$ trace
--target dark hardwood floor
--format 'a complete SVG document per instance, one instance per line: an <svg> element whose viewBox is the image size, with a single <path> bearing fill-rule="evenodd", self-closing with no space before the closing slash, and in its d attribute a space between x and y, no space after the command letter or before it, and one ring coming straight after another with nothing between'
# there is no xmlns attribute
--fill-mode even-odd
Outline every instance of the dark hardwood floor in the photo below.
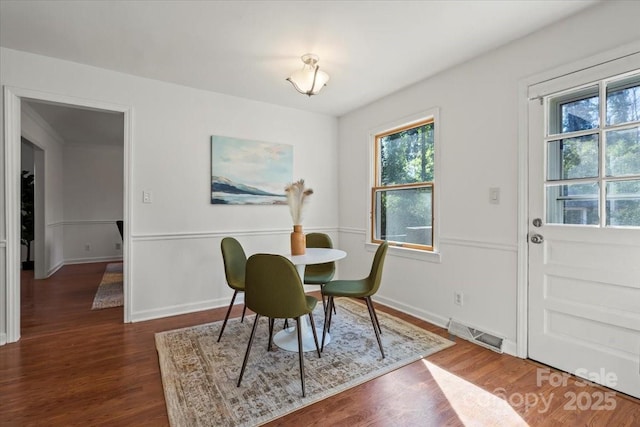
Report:
<svg viewBox="0 0 640 427"><path fill-rule="evenodd" d="M22 337L20 341L0 347L0 426L167 426L168 422L153 333L223 319L226 308L138 323L124 324L122 307L91 311L92 301L106 263L66 266L47 280L34 280L31 273L22 273ZM539 426L576 425L603 426L640 426L640 401L598 386L587 385L573 377L568 378L565 385L558 385L559 373L537 363L499 354L459 339L455 346L272 422L273 426L329 425L334 426L403 426L522 425ZM430 331L447 337L446 330L384 307L379 307ZM235 307L235 315L240 315L240 307Z"/></svg>

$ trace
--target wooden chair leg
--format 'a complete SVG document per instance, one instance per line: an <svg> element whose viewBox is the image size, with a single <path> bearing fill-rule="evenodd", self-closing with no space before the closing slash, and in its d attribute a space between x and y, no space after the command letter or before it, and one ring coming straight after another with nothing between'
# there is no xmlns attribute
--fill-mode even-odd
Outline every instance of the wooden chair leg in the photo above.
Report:
<svg viewBox="0 0 640 427"><path fill-rule="evenodd" d="M250 351L255 334L255 333L260 315L256 314L255 322L254 323L248 344L240 374L237 385L237 387L240 387L241 382L246 366L250 352Z"/></svg>
<svg viewBox="0 0 640 427"><path fill-rule="evenodd" d="M233 295L229 306L222 326L220 332L217 342L219 342L221 338L226 325L230 314L230 312L233 306L238 290L234 290L234 294Z"/></svg>
<svg viewBox="0 0 640 427"><path fill-rule="evenodd" d="M385 358L380 336L379 327L376 322L377 322L377 318L370 296L365 298L369 312L372 324L381 353L383 358Z"/></svg>
<svg viewBox="0 0 640 427"><path fill-rule="evenodd" d="M305 383L304 366L303 357L304 353L303 351L301 331L300 317L296 318L298 345L300 371L302 390L302 397L305 397Z"/></svg>

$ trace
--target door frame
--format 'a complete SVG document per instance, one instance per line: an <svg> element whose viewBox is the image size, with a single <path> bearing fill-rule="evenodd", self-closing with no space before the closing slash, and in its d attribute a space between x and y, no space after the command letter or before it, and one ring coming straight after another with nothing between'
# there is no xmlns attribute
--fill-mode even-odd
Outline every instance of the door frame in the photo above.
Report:
<svg viewBox="0 0 640 427"><path fill-rule="evenodd" d="M34 279L43 279L47 277L47 272L45 266L45 247L44 243L45 231L45 195L44 188L45 164L44 155L45 149L32 140L27 133L21 129L22 138L21 139L23 143L27 143L32 145L35 174L34 197L34 242L32 252L34 264Z"/></svg>
<svg viewBox="0 0 640 427"><path fill-rule="evenodd" d="M640 52L640 41L636 41L581 60L572 62L553 69L530 76L519 81L518 86L518 205L517 233L518 235L517 278L516 355L521 358L528 358L528 311L529 307L528 294L528 283L529 271L528 267L529 253L528 247L529 181L528 137L529 119L529 88L534 85L550 81L615 61Z"/></svg>
<svg viewBox="0 0 640 427"><path fill-rule="evenodd" d="M7 343L15 342L20 339L20 172L21 122L21 99L25 99L42 101L94 109L123 113L124 117L123 148L124 159L123 218L126 224L131 225L132 143L132 110L130 106L121 105L22 88L4 86L4 129L5 175L6 265L5 285L6 289L5 302ZM131 240L130 225L124 228L123 244L124 280L123 286L124 294L124 322L129 324L131 317L132 287L130 282L131 260Z"/></svg>

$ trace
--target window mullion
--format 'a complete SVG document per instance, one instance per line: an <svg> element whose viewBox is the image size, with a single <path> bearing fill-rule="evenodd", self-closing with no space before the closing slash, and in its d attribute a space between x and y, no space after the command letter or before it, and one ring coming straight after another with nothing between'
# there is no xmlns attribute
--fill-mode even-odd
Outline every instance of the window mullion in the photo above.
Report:
<svg viewBox="0 0 640 427"><path fill-rule="evenodd" d="M607 102L607 87L605 82L601 81L599 84L600 88L600 111L599 134L599 184L600 220L599 224L601 228L605 228L607 221L606 196L606 184L605 180L606 174L606 134L605 130L606 126Z"/></svg>

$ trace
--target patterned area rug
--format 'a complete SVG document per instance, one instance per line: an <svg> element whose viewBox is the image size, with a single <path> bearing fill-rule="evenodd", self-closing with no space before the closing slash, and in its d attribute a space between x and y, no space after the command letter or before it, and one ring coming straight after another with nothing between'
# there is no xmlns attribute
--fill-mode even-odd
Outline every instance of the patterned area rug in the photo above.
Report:
<svg viewBox="0 0 640 427"><path fill-rule="evenodd" d="M123 263L111 263L107 265L101 282L96 293L93 301L92 310L123 306L124 299L123 296Z"/></svg>
<svg viewBox="0 0 640 427"><path fill-rule="evenodd" d="M170 423L173 427L184 426L250 426L262 424L377 377L453 345L453 342L382 312L377 312L383 333L382 339L386 357L382 359L365 305L341 297L337 302L338 313L332 318L331 342L326 345L321 359L315 351L304 353L306 397L302 397L297 353L283 350L274 345L273 351L267 352L268 331L267 318L261 318L254 340L247 367L240 387L236 386L248 340L255 316L248 317L243 324L238 318L229 320L220 343L216 342L222 321L188 328L158 333L155 337ZM323 322L322 304L318 304L314 316L317 326ZM282 320L277 320L276 330L282 327Z"/></svg>

